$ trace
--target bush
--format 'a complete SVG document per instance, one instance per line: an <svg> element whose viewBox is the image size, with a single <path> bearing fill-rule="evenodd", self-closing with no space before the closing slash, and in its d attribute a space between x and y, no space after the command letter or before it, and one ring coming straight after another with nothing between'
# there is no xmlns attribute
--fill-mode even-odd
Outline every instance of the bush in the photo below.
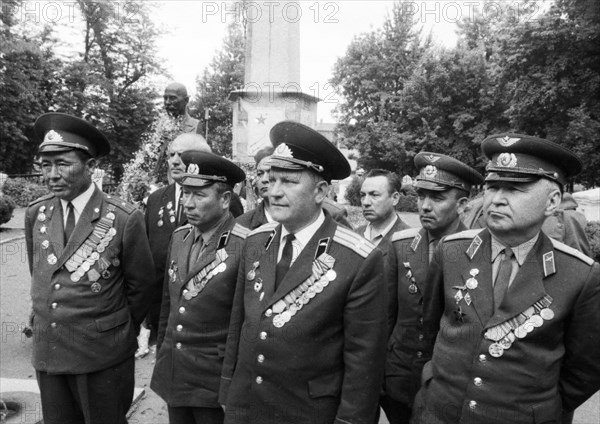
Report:
<svg viewBox="0 0 600 424"><path fill-rule="evenodd" d="M5 183L3 189L4 194L11 197L18 206L23 207L27 206L31 202L38 198L50 193L49 189L44 185L22 178L9 178Z"/></svg>
<svg viewBox="0 0 600 424"><path fill-rule="evenodd" d="M0 226L10 221L13 215L13 212L16 206L15 202L11 197L7 196L0 195Z"/></svg>
<svg viewBox="0 0 600 424"><path fill-rule="evenodd" d="M598 262L600 262L600 221L591 221L587 223L585 230L586 235L589 241L592 253L592 257Z"/></svg>
<svg viewBox="0 0 600 424"><path fill-rule="evenodd" d="M345 196L346 200L348 201L351 206L361 206L360 195L360 190L363 182L363 178L358 177L354 176L352 180L346 189Z"/></svg>
<svg viewBox="0 0 600 424"><path fill-rule="evenodd" d="M396 210L400 212L418 212L417 199L417 195L416 191L412 185L402 187L400 195L400 199L397 206L396 205Z"/></svg>

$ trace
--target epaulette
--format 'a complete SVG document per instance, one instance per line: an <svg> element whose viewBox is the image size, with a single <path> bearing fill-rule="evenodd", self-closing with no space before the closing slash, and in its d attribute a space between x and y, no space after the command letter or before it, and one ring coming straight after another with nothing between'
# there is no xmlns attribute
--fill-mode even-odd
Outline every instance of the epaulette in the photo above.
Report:
<svg viewBox="0 0 600 424"><path fill-rule="evenodd" d="M29 207L33 206L43 201L45 201L54 198L54 194L52 193L45 195L29 203L28 206Z"/></svg>
<svg viewBox="0 0 600 424"><path fill-rule="evenodd" d="M391 242L413 238L419 233L420 229L421 228L408 228L410 229L406 229L398 231L393 234L391 238Z"/></svg>
<svg viewBox="0 0 600 424"><path fill-rule="evenodd" d="M191 224L187 224L176 228L174 231L174 233L184 230L188 230L192 228L192 226Z"/></svg>
<svg viewBox="0 0 600 424"><path fill-rule="evenodd" d="M107 202L118 207L124 211L128 214L129 214L133 213L136 209L136 207L118 197L108 195L106 196L105 197Z"/></svg>
<svg viewBox="0 0 600 424"><path fill-rule="evenodd" d="M555 249L567 254L575 257L587 264L587 265L592 266L595 261L591 258L578 250L571 247L563 243L552 238L550 238Z"/></svg>
<svg viewBox="0 0 600 424"><path fill-rule="evenodd" d="M449 241L461 239L471 239L473 238L482 231L484 230L480 228L477 229L472 229L463 231L453 234L447 236L442 239L445 241Z"/></svg>
<svg viewBox="0 0 600 424"><path fill-rule="evenodd" d="M234 226L231 230L231 234L238 237L242 239L246 239L246 238L251 231L251 230L237 223L236 222Z"/></svg>
<svg viewBox="0 0 600 424"><path fill-rule="evenodd" d="M270 232L274 230L279 224L276 222L270 222L272 223L267 223L255 229L248 233L247 237L264 232Z"/></svg>
<svg viewBox="0 0 600 424"><path fill-rule="evenodd" d="M338 224L333 240L350 249L362 257L365 258L375 249L375 245L365 239L361 236L346 228Z"/></svg>

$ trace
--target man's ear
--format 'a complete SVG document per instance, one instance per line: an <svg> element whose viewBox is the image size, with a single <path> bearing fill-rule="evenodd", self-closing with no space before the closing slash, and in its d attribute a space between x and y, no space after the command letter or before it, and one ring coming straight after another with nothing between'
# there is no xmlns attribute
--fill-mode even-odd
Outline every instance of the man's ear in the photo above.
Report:
<svg viewBox="0 0 600 424"><path fill-rule="evenodd" d="M392 202L394 206L397 206L399 202L400 197L400 193L397 191L395 191L392 195Z"/></svg>
<svg viewBox="0 0 600 424"><path fill-rule="evenodd" d="M321 180L316 183L315 188L315 193L316 195L315 199L318 204L320 204L324 201L327 196L329 189L329 185L326 181L322 180Z"/></svg>
<svg viewBox="0 0 600 424"><path fill-rule="evenodd" d="M463 213L468 203L468 197L462 197L457 200L457 210L458 214L462 216Z"/></svg>
<svg viewBox="0 0 600 424"><path fill-rule="evenodd" d="M546 208L544 212L545 216L552 216L560 205L562 200L562 195L561 190L557 188L550 191L549 190Z"/></svg>
<svg viewBox="0 0 600 424"><path fill-rule="evenodd" d="M232 192L230 191L225 191L227 192L222 193L221 197L223 201L223 209L229 210L227 209L229 209L232 197Z"/></svg>
<svg viewBox="0 0 600 424"><path fill-rule="evenodd" d="M97 159L93 158L89 158L86 162L86 165L89 169L91 174L92 173L93 173L97 166Z"/></svg>

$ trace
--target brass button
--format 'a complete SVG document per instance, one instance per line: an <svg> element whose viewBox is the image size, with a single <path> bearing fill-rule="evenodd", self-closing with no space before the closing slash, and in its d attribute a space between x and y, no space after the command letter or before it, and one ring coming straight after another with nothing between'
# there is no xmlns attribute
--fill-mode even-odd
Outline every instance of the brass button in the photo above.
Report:
<svg viewBox="0 0 600 424"><path fill-rule="evenodd" d="M54 286L54 287L55 290L59 290L61 287L62 286L58 283L57 282Z"/></svg>
<svg viewBox="0 0 600 424"><path fill-rule="evenodd" d="M271 317L272 315L272 309L267 309L265 312L265 316L267 317Z"/></svg>
<svg viewBox="0 0 600 424"><path fill-rule="evenodd" d="M182 314L185 312L185 307L181 306L179 309L179 313Z"/></svg>
<svg viewBox="0 0 600 424"><path fill-rule="evenodd" d="M477 407L477 402L475 400L471 400L469 403L469 407L471 410L475 410Z"/></svg>
<svg viewBox="0 0 600 424"><path fill-rule="evenodd" d="M58 306L59 305L55 302L51 304L51 308L53 309L56 309Z"/></svg>
<svg viewBox="0 0 600 424"><path fill-rule="evenodd" d="M183 326L180 324L176 326L176 331L180 332L181 330L182 332Z"/></svg>
<svg viewBox="0 0 600 424"><path fill-rule="evenodd" d="M181 349L182 347L182 345L179 341L177 344L176 342L176 347L177 349Z"/></svg>
<svg viewBox="0 0 600 424"><path fill-rule="evenodd" d="M57 327L57 323L55 322L53 322L49 325L53 328L56 328Z"/></svg>
<svg viewBox="0 0 600 424"><path fill-rule="evenodd" d="M479 362L484 363L488 362L487 361L487 359L486 355L482 354L480 354L479 357Z"/></svg>
<svg viewBox="0 0 600 424"><path fill-rule="evenodd" d="M255 381L256 381L257 384L262 384L263 380L264 379L260 376L257 376Z"/></svg>
<svg viewBox="0 0 600 424"><path fill-rule="evenodd" d="M478 377L475 377L473 381L475 385L476 386L480 387L483 383L482 379Z"/></svg>
<svg viewBox="0 0 600 424"><path fill-rule="evenodd" d="M419 334L418 339L420 340L418 341L422 341L424 340L424 336L423 334Z"/></svg>
<svg viewBox="0 0 600 424"><path fill-rule="evenodd" d="M417 357L420 358L424 355L423 354L421 351L418 351L416 354Z"/></svg>
<svg viewBox="0 0 600 424"><path fill-rule="evenodd" d="M264 331L263 331L259 334L259 338L262 340L266 340L267 336L267 333Z"/></svg>
<svg viewBox="0 0 600 424"><path fill-rule="evenodd" d="M265 359L264 355L260 354L259 354L257 358L257 360L259 363L263 363Z"/></svg>

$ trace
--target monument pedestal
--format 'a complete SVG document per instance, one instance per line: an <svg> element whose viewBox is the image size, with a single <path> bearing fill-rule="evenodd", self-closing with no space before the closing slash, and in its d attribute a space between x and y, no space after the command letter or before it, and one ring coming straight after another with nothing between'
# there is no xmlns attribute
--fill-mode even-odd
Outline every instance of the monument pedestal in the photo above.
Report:
<svg viewBox="0 0 600 424"><path fill-rule="evenodd" d="M316 124L317 104L319 98L297 91L272 90L268 85L262 91L257 84L250 89L233 91L228 98L233 102L232 107L233 111L232 132L233 140L232 151L234 161L245 163L253 162L253 157L262 147L270 146L269 132L275 124L284 120L293 120L314 128Z"/></svg>

